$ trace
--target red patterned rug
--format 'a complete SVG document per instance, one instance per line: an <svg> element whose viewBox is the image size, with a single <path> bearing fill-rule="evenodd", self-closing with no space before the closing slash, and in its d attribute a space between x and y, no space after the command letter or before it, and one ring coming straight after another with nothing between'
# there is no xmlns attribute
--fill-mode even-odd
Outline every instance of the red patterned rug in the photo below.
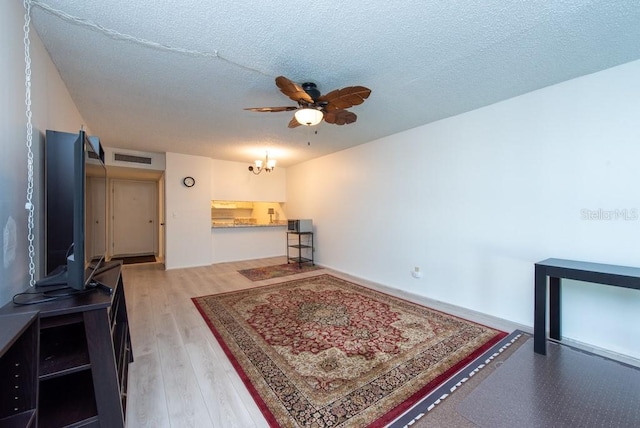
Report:
<svg viewBox="0 0 640 428"><path fill-rule="evenodd" d="M257 281L285 276L322 269L320 266L313 265L306 263L299 266L296 262L289 264L283 264L250 269L240 270L238 272L252 281Z"/></svg>
<svg viewBox="0 0 640 428"><path fill-rule="evenodd" d="M194 303L208 324L271 426L354 427L380 427L386 425L456 372L507 334L455 317L325 274L246 290L193 298Z"/></svg>

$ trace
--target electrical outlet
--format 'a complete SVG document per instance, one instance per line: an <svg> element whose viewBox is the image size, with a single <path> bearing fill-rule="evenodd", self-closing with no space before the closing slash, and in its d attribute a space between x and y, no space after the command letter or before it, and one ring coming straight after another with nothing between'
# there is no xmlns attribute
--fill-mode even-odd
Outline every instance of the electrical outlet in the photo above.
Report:
<svg viewBox="0 0 640 428"><path fill-rule="evenodd" d="M420 269L421 268L417 266L411 271L411 275L415 278L417 279L422 278L422 273Z"/></svg>

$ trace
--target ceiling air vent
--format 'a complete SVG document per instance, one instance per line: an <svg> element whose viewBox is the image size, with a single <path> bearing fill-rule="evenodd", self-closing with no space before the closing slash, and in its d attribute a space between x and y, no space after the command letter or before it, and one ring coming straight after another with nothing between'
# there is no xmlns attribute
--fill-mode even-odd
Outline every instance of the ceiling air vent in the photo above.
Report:
<svg viewBox="0 0 640 428"><path fill-rule="evenodd" d="M133 155L118 153L114 153L114 160L116 161L134 163L152 165L152 158L150 157L137 156Z"/></svg>

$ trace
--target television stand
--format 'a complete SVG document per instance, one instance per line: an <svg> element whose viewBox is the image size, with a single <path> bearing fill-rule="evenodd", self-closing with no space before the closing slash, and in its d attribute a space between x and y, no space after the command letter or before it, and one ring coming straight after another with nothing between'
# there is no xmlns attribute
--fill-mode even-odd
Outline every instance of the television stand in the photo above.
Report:
<svg viewBox="0 0 640 428"><path fill-rule="evenodd" d="M24 383L24 387L37 392L36 408L37 422L29 426L42 428L69 426L99 426L113 428L125 428L128 364L133 361L124 289L120 268L114 267L96 276L96 281L113 290L112 294L93 291L75 294L65 298L45 302L37 306L36 340L25 350L20 350L20 355L28 355L28 351L38 355L34 363L21 365L36 377L37 386L30 386ZM0 309L0 319L4 328L8 316L23 315L34 311L35 306L21 306L10 303ZM0 397L10 396L4 393L9 386L3 375L0 385ZM0 427L4 427L2 418L6 417L0 405ZM4 365L5 358L0 360L0 370ZM19 407L29 410L29 404ZM22 328L16 329L15 337Z"/></svg>

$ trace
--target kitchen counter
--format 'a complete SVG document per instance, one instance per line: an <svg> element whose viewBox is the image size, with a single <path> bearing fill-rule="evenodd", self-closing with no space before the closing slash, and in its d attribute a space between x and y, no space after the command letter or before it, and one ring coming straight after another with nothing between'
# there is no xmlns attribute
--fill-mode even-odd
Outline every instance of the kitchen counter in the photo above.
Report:
<svg viewBox="0 0 640 428"><path fill-rule="evenodd" d="M217 263L282 256L286 254L286 224L282 222L273 224L263 223L257 223L249 224L224 222L211 226L212 263Z"/></svg>
<svg viewBox="0 0 640 428"><path fill-rule="evenodd" d="M268 227L266 228L277 227L286 227L288 223L272 224L227 224L223 223L221 224L212 224L211 227L216 229L223 228L261 228Z"/></svg>

